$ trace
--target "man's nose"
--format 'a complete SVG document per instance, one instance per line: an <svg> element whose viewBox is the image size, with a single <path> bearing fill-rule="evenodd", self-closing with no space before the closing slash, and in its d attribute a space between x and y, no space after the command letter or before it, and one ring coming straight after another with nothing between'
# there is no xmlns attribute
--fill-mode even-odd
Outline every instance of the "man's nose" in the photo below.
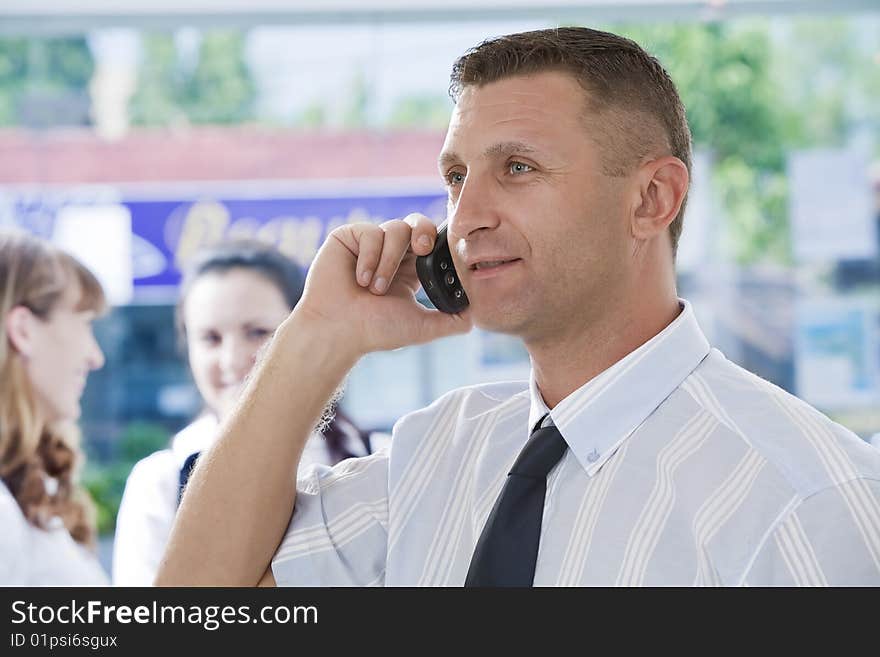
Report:
<svg viewBox="0 0 880 657"><path fill-rule="evenodd" d="M475 171L469 171L461 187L457 197L451 199L449 209L448 230L450 237L458 239L466 239L479 230L495 228L499 223L497 182L488 174Z"/></svg>

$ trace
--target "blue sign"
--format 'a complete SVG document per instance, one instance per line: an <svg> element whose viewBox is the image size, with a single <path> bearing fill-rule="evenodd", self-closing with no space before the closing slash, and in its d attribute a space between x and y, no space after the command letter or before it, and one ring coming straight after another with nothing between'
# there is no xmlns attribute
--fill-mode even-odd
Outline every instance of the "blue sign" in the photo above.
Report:
<svg viewBox="0 0 880 657"><path fill-rule="evenodd" d="M308 267L329 232L344 224L359 221L379 223L418 211L440 222L445 214L446 195L433 194L413 196L367 196L347 198L208 199L190 202L146 201L122 201L130 211L134 240L134 286L176 285L179 281L180 271L198 250L226 239L256 239L273 244L304 268Z"/></svg>
<svg viewBox="0 0 880 657"><path fill-rule="evenodd" d="M11 213L12 222L51 240L57 215L64 207L114 204L126 207L131 217L132 251L132 275L135 289L176 287L180 279L180 272L199 249L230 239L256 239L273 244L305 269L311 262L327 235L338 226L359 221L378 223L417 212L425 215L438 223L446 216L446 197L445 193L397 194L346 196L252 198L230 194L225 198L131 200L116 190L87 193L82 187L61 191L4 194L4 210L0 214Z"/></svg>

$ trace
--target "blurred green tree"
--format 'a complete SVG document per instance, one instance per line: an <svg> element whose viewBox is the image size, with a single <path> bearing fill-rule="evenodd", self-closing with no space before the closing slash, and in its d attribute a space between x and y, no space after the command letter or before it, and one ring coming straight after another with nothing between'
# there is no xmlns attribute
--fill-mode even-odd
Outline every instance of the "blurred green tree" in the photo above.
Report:
<svg viewBox="0 0 880 657"><path fill-rule="evenodd" d="M713 186L725 215L725 248L740 264L768 261L787 263L791 260L788 215L788 183L785 170L787 153L792 149L844 145L856 129L880 125L880 107L875 100L880 89L880 67L874 59L878 55L858 38L857 22L852 17L791 19L786 21L748 20L699 24L620 25L610 28L636 40L662 61L678 86L686 106L695 147L710 150L713 162Z"/></svg>
<svg viewBox="0 0 880 657"><path fill-rule="evenodd" d="M317 101L311 103L291 122L298 127L308 129L318 129L324 127L328 122L328 110L325 104Z"/></svg>
<svg viewBox="0 0 880 657"><path fill-rule="evenodd" d="M245 33L237 31L212 31L204 34L201 43L197 65L184 87L183 102L187 115L193 123L242 123L253 119L253 105L255 97L255 86L244 58L244 43Z"/></svg>
<svg viewBox="0 0 880 657"><path fill-rule="evenodd" d="M687 110L695 148L710 150L713 166L713 185L725 214L727 244L723 245L742 263L760 260L787 261L789 251L789 237L785 198L786 190L784 172L786 150L801 133L800 118L778 95L772 74L773 47L766 23L739 22L700 24L668 24L649 26L625 27L619 30L640 43L663 63L678 86Z"/></svg>
<svg viewBox="0 0 880 657"><path fill-rule="evenodd" d="M18 123L18 119L16 111L16 100L27 82L27 40L23 38L9 38L0 40L0 125L10 125Z"/></svg>
<svg viewBox="0 0 880 657"><path fill-rule="evenodd" d="M189 67L182 61L172 36L168 34L150 34L143 37L143 55L137 90L130 104L132 123L140 125L166 125L178 123L209 124L232 124L246 122L254 119L255 86L244 56L245 33L236 31L208 31L201 35L195 67Z"/></svg>
<svg viewBox="0 0 880 657"><path fill-rule="evenodd" d="M142 38L142 55L137 89L130 102L129 111L132 124L139 125L169 125L188 121L181 101L184 79L177 63L177 52L172 36L167 34L145 34Z"/></svg>
<svg viewBox="0 0 880 657"><path fill-rule="evenodd" d="M0 125L82 124L88 121L88 84L94 68L94 62L85 36L46 39L14 37L0 39Z"/></svg>
<svg viewBox="0 0 880 657"><path fill-rule="evenodd" d="M350 84L349 97L343 109L341 120L343 127L351 129L367 128L370 124L371 94L372 88L363 69L358 69L354 75Z"/></svg>
<svg viewBox="0 0 880 657"><path fill-rule="evenodd" d="M445 95L416 94L403 97L397 103L393 109L388 120L388 126L394 128L446 129L452 105L450 98Z"/></svg>

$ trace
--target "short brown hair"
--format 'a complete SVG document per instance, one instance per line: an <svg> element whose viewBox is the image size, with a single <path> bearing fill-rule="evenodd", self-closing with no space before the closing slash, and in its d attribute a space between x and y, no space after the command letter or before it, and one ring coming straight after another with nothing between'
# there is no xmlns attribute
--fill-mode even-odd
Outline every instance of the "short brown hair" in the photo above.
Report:
<svg viewBox="0 0 880 657"><path fill-rule="evenodd" d="M683 105L673 82L661 64L632 40L610 33L582 27L567 27L519 33L490 39L471 49L455 62L450 79L450 95L456 103L465 87L483 85L509 77L552 71L570 73L586 92L587 111L591 115L602 115L603 125L591 127L590 135L596 142L602 154L604 172L608 175L624 175L645 156L663 150L680 159L691 173L691 136ZM670 227L670 236L674 255L681 234L686 198Z"/></svg>

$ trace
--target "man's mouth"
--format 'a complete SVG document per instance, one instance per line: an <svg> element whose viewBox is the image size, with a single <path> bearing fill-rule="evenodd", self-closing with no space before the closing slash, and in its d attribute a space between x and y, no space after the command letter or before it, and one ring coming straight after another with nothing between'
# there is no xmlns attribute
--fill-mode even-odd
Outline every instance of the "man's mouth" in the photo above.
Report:
<svg viewBox="0 0 880 657"><path fill-rule="evenodd" d="M517 257L513 259L501 260L492 260L480 261L473 264L470 268L471 270L476 271L493 268L519 260Z"/></svg>

